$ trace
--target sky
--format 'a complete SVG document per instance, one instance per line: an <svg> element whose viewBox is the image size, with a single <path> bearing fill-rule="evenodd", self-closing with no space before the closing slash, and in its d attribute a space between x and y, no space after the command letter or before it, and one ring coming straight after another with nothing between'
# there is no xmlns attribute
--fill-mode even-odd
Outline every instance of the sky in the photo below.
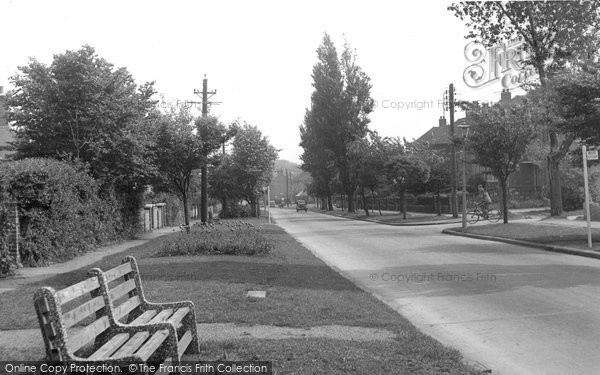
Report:
<svg viewBox="0 0 600 375"><path fill-rule="evenodd" d="M206 74L209 90L217 90L211 112L227 123L238 119L256 125L280 151L280 158L299 163L301 151L298 128L310 103L312 88L312 67L317 62L316 52L325 32L332 36L339 53L347 41L356 51L359 64L372 80L371 94L377 105L371 116L370 128L384 136L417 138L437 123L443 113L442 96L450 83L455 83L458 100L499 100L502 84L497 80L475 89L465 83L464 72L471 64L465 55L467 28L447 8L449 2L399 1L233 1L74 1L0 0L0 17L3 35L0 53L0 86L10 89L10 77L32 57L49 64L54 54L77 49L86 43L95 48L98 55L119 67L126 67L139 83L154 81L159 94L155 97L170 102L199 100L193 89L202 90L202 79ZM457 112L456 118L464 117L464 113Z"/></svg>

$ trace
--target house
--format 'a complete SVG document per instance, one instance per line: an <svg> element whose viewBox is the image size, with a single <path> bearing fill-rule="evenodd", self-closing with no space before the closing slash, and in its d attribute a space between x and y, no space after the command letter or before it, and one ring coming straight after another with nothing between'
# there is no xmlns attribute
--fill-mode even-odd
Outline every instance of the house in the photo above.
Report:
<svg viewBox="0 0 600 375"><path fill-rule="evenodd" d="M518 170L509 177L509 187L512 193L522 197L535 198L541 198L546 187L546 179L542 161L536 160L525 160L520 163ZM428 143L431 148L439 150L444 150L449 157L451 150L451 128L447 122L445 117L440 117L438 121L438 126L433 127L416 140L418 142ZM475 163L473 155L467 155L467 166L466 170L467 180L473 176L480 175L484 177L487 182L488 188L493 190L498 188L498 182L488 169ZM455 138L461 138L467 136L467 129L460 126L463 125L468 125L470 116L468 110L466 116L455 121ZM507 103L524 100L520 95L512 99L510 90L504 89L501 94L500 103ZM460 146L457 150L457 175L461 176L462 158Z"/></svg>
<svg viewBox="0 0 600 375"><path fill-rule="evenodd" d="M0 86L0 161L6 160L10 152L10 146L9 142L12 142L14 139L14 135L8 124L6 110L7 110L6 103L6 97L4 94L3 88L4 87Z"/></svg>

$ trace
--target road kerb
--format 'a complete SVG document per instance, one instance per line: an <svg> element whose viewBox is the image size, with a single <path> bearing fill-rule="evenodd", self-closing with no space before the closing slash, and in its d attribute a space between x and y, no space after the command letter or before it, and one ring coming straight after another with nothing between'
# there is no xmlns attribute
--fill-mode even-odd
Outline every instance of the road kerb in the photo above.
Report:
<svg viewBox="0 0 600 375"><path fill-rule="evenodd" d="M477 239L493 241L541 249L547 251L566 254L586 257L591 258L600 259L600 252L589 251L573 248L553 245L543 244L527 241L508 238L491 236L487 235L468 233L452 229L444 229L441 233L453 235L468 237Z"/></svg>

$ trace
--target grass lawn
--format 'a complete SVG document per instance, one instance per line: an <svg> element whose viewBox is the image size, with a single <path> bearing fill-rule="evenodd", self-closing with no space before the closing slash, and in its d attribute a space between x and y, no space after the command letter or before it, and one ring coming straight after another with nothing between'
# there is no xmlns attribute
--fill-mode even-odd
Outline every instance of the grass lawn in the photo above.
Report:
<svg viewBox="0 0 600 375"><path fill-rule="evenodd" d="M469 233L521 240L545 244L550 244L560 246L579 247L577 248L587 249L587 229L584 227L575 227L547 224L508 223L510 224L499 224L476 226L471 226L467 228L467 232ZM600 243L600 229L592 228L592 239L596 244ZM594 250L600 250L600 245L595 245ZM460 231L460 228L454 228L455 230Z"/></svg>
<svg viewBox="0 0 600 375"><path fill-rule="evenodd" d="M375 222L392 224L395 223L402 223L406 224L408 223L429 222L438 221L442 222L446 220L452 220L453 218L445 215L437 216L437 214L411 213L407 213L407 217L405 220L402 214L397 212L383 212L381 216L377 210L370 212L370 216L367 216L364 210L358 210L354 213L350 213L347 211L338 210L330 211L322 211L314 208L310 211L326 214L333 216L371 221Z"/></svg>
<svg viewBox="0 0 600 375"><path fill-rule="evenodd" d="M299 339L244 339L224 341L207 341L202 344L201 358L236 360L250 359L272 361L278 374L344 373L451 374L477 374L476 370L464 364L459 353L422 334L409 322L390 308L329 268L280 228L262 222L264 234L274 242L275 248L266 256L186 256L158 257L154 256L167 236L155 240L122 254L111 255L91 266L53 277L37 284L0 294L0 330L38 328L32 301L33 291L42 285L59 289L82 280L90 267L108 269L117 265L125 254L137 257L147 298L154 301L191 300L195 303L198 323L231 323L293 327L310 327L336 325L383 329L393 333L394 339L362 341L315 337ZM248 290L265 290L268 298L256 300L245 298ZM35 349L22 358L39 359L44 354ZM0 346L0 359L10 352ZM258 219L246 220L258 223Z"/></svg>

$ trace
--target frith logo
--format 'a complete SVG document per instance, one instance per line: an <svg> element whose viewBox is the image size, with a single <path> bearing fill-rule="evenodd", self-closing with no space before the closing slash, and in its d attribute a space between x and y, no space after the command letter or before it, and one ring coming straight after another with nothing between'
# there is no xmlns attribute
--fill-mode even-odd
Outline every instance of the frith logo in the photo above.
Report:
<svg viewBox="0 0 600 375"><path fill-rule="evenodd" d="M486 47L482 44L478 42L471 42L465 47L464 54L466 59L472 64L467 67L463 74L463 80L470 87L477 88L500 82L503 88L510 89L518 87L525 83L528 79L536 75L534 68L524 64L530 57L525 48L524 42L520 41L516 41L494 46Z"/></svg>

